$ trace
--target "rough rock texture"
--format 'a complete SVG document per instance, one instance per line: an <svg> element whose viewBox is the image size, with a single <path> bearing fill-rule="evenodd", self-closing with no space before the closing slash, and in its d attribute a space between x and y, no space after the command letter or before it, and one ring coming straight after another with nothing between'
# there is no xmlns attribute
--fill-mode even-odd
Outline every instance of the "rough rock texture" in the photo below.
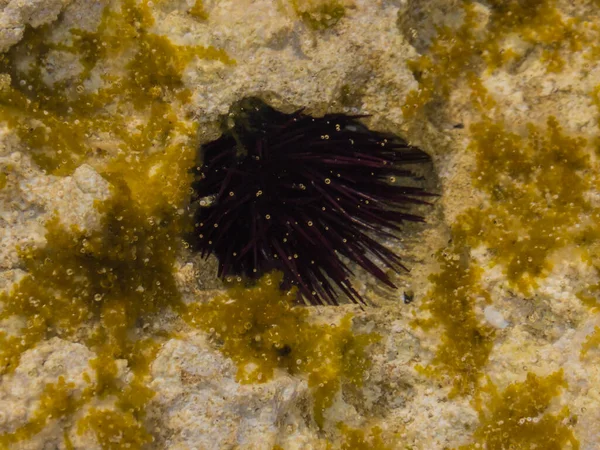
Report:
<svg viewBox="0 0 600 450"><path fill-rule="evenodd" d="M193 2L156 2L150 6L156 20L151 32L168 37L174 44L212 46L224 49L236 64L195 57L183 70L183 86L190 90L190 102L179 107L175 114L194 116L204 141L218 134L217 120L240 97L258 95L278 107L288 110L304 107L309 114L336 112L371 115L365 120L371 127L400 134L432 155L434 165L422 169L431 190L441 195L431 208L423 208L429 223L409 226L400 249L412 272L397 276L398 291L385 290L360 273L356 286L379 306L362 311L349 307L315 309L311 315L334 324L350 310L355 314L355 332L378 332L383 338L368 351L373 363L359 392L341 391L326 414L326 426L320 430L311 418L311 398L305 377L280 371L265 384L241 384L235 381L236 365L218 351L219 344L182 325L160 348L148 374L148 386L156 392L143 418L155 440L144 448L169 449L271 449L275 444L285 449L325 448L329 440L338 449L342 439L336 425L340 421L358 429L375 424L384 430L390 448L446 449L471 444L479 422L476 387L455 396L453 381L464 375L447 371L430 377L422 368L435 365L444 330L438 322L433 328L414 325L433 316L425 305L433 296L431 276L443 270L436 254L457 240L452 230L467 210L484 208L494 201L473 180L478 158L471 149L476 142L470 127L486 119L505 124L509 132L525 135L528 122L543 129L552 114L566 134L588 139L589 172L593 174L597 158L598 108L590 94L600 83L600 67L597 56L584 55L581 47L559 49L568 62L560 71L550 72L541 57L544 46L518 39L513 32L504 39L523 56L513 63L477 72L477 78L495 103L485 109L474 106L471 80L457 80L447 95L431 101L416 118L407 117L403 108L411 91L420 89L419 80L406 63L430 52L442 27L459 28L465 15L460 0L357 0L348 3L343 19L326 30L315 30L296 15L291 2L266 0L204 0L205 19L199 20L188 13ZM598 272L574 248L587 245L580 240L551 254L554 265L529 294L511 287L504 267L485 241L464 250L479 275L471 310L476 324L493 330L492 348L479 373L501 392L512 383L522 382L530 371L542 377L562 369L567 386L554 397L548 411L554 415L565 405L578 420L566 420L584 450L600 447L600 373L597 348L583 357L581 352L600 319L576 294L598 282ZM63 223L93 230L100 219L93 202L110 197L109 184L92 166L82 165L68 177L47 176L31 162L27 149L7 127L0 128L0 169L8 171L7 186L0 190L0 288L6 289L21 276L17 246L44 246L44 222L56 212ZM82 344L54 338L25 353L15 373L0 377L0 435L24 424L31 417L44 385L62 376L82 389L81 373L88 371L94 353ZM66 1L0 1L0 51L6 50L22 37L25 27L50 23L64 9L61 33L74 25L91 31L99 24L103 3L88 0ZM186 302L210 300L220 285L214 282L214 262L203 265L186 252L177 263L177 280ZM50 421L41 434L13 448L65 448L62 425ZM588 17L591 24L599 25L597 6L592 1L550 1L563 17ZM56 68L48 82L76 79L82 69L69 54L52 56ZM74 419L66 425L75 449L101 448L92 434L78 433ZM479 32L488 25L493 9L484 1L475 3ZM595 208L600 204L598 192L591 190L584 195ZM101 75L94 72L85 89L94 90ZM16 318L2 330L14 328L20 319ZM118 59L99 67L119 66ZM406 301L411 290L415 300Z"/></svg>
<svg viewBox="0 0 600 450"><path fill-rule="evenodd" d="M162 424L164 437L159 444L165 448L184 449L195 447L210 449L228 448L238 445L251 449L269 448L276 444L277 437L291 427L296 431L286 437L292 448L302 448L307 440L306 431L299 406L306 401L307 391L306 383L283 375L270 382L260 385L242 385L235 381L236 366L218 353L210 350L204 336L190 335L184 341L173 340L166 343L153 365L151 386L158 394L151 412Z"/></svg>
<svg viewBox="0 0 600 450"><path fill-rule="evenodd" d="M83 165L76 170L72 176L60 177L45 175L33 164L27 155L19 151L18 141L4 131L1 138L0 157L0 168L8 171L6 186L0 193L3 204L0 233L0 269L5 270L17 268L19 264L17 246L24 248L31 245L42 245L45 240L45 222L56 215L66 227L76 226L81 229L93 229L98 226L99 214L94 207L94 202L107 199L110 195L108 183L91 166Z"/></svg>
<svg viewBox="0 0 600 450"><path fill-rule="evenodd" d="M54 338L39 345L34 349L26 352L23 356L19 366L12 375L3 377L0 389L0 424L4 430L13 431L23 424L34 419L39 406L39 399L43 392L46 385L55 383L59 377L63 377L66 383L73 383L74 396L80 396L88 384L82 377L82 373L87 373L90 377L94 377L94 373L90 369L89 364L94 355L85 345L68 342L58 338ZM50 419L47 426L31 441L20 444L19 448L26 449L59 448L63 440L63 425L60 420L54 420Z"/></svg>
<svg viewBox="0 0 600 450"><path fill-rule="evenodd" d="M17 0L0 3L0 51L5 51L21 39L27 26L36 28L55 20L63 9L72 1L70 0L62 0L50 1L42 0L38 1L22 0Z"/></svg>

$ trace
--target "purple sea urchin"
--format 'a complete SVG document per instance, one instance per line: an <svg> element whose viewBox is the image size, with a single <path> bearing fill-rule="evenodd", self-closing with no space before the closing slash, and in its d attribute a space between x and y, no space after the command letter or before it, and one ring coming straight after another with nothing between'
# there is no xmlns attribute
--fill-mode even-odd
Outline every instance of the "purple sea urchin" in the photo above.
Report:
<svg viewBox="0 0 600 450"><path fill-rule="evenodd" d="M396 136L369 130L357 120L362 117L333 114L318 118L305 115L301 110L288 114L277 111L256 98L247 98L234 107L224 134L218 139L203 146L203 166L196 169L196 180L193 184L192 203L198 205L194 218L195 228L190 244L205 257L214 252L219 261L219 276L243 275L255 278L272 269L283 271L285 282L297 285L301 293L313 304L338 304L335 285L355 303L365 303L348 278L352 272L344 258L357 264L389 287L395 287L388 275L380 266L397 271L405 269L398 255L373 237L393 237L402 221L423 221L422 217L406 212L410 204L427 203L422 199L430 194L417 187L397 185L396 180L413 176L405 164L427 161L429 156Z"/></svg>

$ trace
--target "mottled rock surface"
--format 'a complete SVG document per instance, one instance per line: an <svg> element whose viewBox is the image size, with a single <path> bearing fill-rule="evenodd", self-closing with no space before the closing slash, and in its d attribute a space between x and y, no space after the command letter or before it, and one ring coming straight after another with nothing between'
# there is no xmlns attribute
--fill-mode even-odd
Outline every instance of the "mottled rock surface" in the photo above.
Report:
<svg viewBox="0 0 600 450"><path fill-rule="evenodd" d="M197 329L174 300L133 320L132 328L119 332L120 315L106 326L107 308L81 320L81 331L64 337L53 329L19 357L18 366L0 372L0 444L16 449L128 448L167 449L262 449L389 448L393 449L550 448L593 450L600 446L600 319L598 315L600 260L599 130L600 102L600 6L594 1L545 0L538 2L434 0L317 2L308 14L293 0L170 1L106 3L118 15L136 5L141 10L118 35L100 33L112 25L103 14L105 3L93 1L0 1L0 51L7 51L21 40L27 27L50 27L44 41L64 44L39 55L40 79L62 97L50 112L60 130L73 130L74 147L53 139L41 144L30 136L47 119L28 109L30 130L16 126L9 113L0 117L0 289L8 293L26 274L21 250L45 247L46 222L56 215L67 230L74 226L88 233L102 229L107 212L97 206L109 200L123 181L153 227L164 210L186 214L187 170L195 160L194 147L219 135L219 119L241 97L256 96L285 111L303 108L310 114L340 113L369 115L363 121L372 128L399 134L432 155L432 164L418 168L427 188L440 196L419 210L428 223L407 225L399 250L411 271L394 277L398 290L385 289L358 271L355 284L376 306L363 309L350 305L310 308L307 322L337 325L347 313L353 313L353 334L378 333L382 339L368 347L369 366L361 374L361 385L341 381L319 427L313 408L316 393L307 373L277 367L272 378L254 384L240 381L235 356L224 355L221 331ZM183 304L207 304L225 290L216 277L214 260L204 263L183 248L174 262L175 282ZM30 429L45 388L62 378L77 408ZM0 319L0 346L9 344L5 337L22 336L36 311ZM46 169L37 146L79 152L70 171L59 164ZM30 83L14 65L1 64L0 94ZM105 361L114 358L116 371L102 388L93 360ZM156 45L139 67L130 61L136 39ZM76 92L98 101L73 112L60 109ZM336 3L344 14L335 20L318 7ZM150 338L157 346L129 348L123 343ZM376 428L381 431L381 447L368 437ZM341 424L364 433L357 442ZM29 65L28 55L18 54L18 65ZM101 421L89 411L104 410ZM141 91L153 100L138 102ZM92 336L102 326L112 331ZM87 44L106 48L96 53ZM109 344L128 351L106 350Z"/></svg>

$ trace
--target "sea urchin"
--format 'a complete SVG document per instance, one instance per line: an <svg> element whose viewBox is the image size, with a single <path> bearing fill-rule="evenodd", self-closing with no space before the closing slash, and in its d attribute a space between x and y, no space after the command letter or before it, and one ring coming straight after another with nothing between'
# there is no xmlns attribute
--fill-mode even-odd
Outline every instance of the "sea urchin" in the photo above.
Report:
<svg viewBox="0 0 600 450"><path fill-rule="evenodd" d="M336 286L354 302L365 303L351 283L348 262L354 262L388 286L395 287L385 269L404 270L400 257L374 237L393 237L402 221L423 221L422 217L407 212L407 207L416 203L427 203L422 199L429 195L420 188L398 185L398 179L413 176L405 164L427 161L428 155L396 136L372 131L359 122L360 117L332 114L317 118L306 115L301 110L288 114L277 111L256 98L246 98L233 107L223 134L220 138L203 146L203 165L195 170L192 203L197 206L194 217L195 229L190 242L205 257L212 253L219 259L219 276L242 275L255 278L273 269L282 271L286 282L297 286L306 299L313 304L337 304Z"/></svg>

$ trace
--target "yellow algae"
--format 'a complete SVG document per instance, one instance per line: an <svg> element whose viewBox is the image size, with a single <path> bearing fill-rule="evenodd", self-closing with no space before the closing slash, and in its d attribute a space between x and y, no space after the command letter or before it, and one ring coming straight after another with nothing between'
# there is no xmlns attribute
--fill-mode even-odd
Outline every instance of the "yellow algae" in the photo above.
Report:
<svg viewBox="0 0 600 450"><path fill-rule="evenodd" d="M80 408L82 404L86 401L85 395L75 395L74 392L75 387L74 383L67 383L62 375L56 383L46 385L39 400L39 404L32 418L24 425L11 432L0 435L0 445L5 447L33 436L41 431L46 425L50 421L62 418L71 415Z"/></svg>
<svg viewBox="0 0 600 450"><path fill-rule="evenodd" d="M0 190L4 189L6 186L8 182L8 177L6 173L2 172L0 172Z"/></svg>
<svg viewBox="0 0 600 450"><path fill-rule="evenodd" d="M74 450L74 446L70 437L67 430L64 430L63 435L64 442L65 448L67 450Z"/></svg>
<svg viewBox="0 0 600 450"><path fill-rule="evenodd" d="M585 341L582 346L581 350L580 355L582 359L586 357L591 350L598 349L600 346L600 327L596 326L593 331L587 336Z"/></svg>
<svg viewBox="0 0 600 450"><path fill-rule="evenodd" d="M600 283L596 283L587 287L576 294L577 298L581 300L585 305L595 310L600 306Z"/></svg>
<svg viewBox="0 0 600 450"><path fill-rule="evenodd" d="M0 297L3 304L2 319L20 317L26 325L15 335L0 332L0 371L9 373L18 365L21 354L43 340L53 336L82 340L97 353L90 366L97 372L95 381L87 390L79 405L96 397L114 399L114 410L91 409L80 425L80 430L92 430L103 448L139 447L149 440L143 425L144 408L155 393L145 385L145 378L164 335L155 331L139 338L131 332L140 320L150 322L165 309L178 303L179 297L173 278L173 264L183 226L181 211L187 197L190 178L189 169L194 163L197 143L196 126L177 117L171 103L185 101L188 95L181 82L181 73L194 58L208 58L233 63L224 52L210 47L174 45L168 38L147 32L154 21L146 4L125 0L113 8L106 8L100 25L94 33L73 29L71 43L54 44L51 27L27 30L23 40L0 58L0 71L9 82L0 92L0 119L14 129L39 165L55 174L66 174L84 161L97 160L96 165L115 186L112 199L98 206L103 215L101 230L90 232L63 228L58 218L47 223L46 248L21 251L27 275L11 292ZM48 56L54 50L78 55L83 69L75 83L46 84L42 75ZM90 92L83 86L98 64L120 61L120 67L110 75L100 75L103 83L98 91ZM44 428L39 420L24 425L17 434L5 436L11 443L27 438ZM133 377L127 382L120 380L116 363L118 359L126 360ZM16 63L25 59L31 62L27 69ZM70 446L67 433L64 445ZM46 414L42 407L37 414Z"/></svg>
<svg viewBox="0 0 600 450"><path fill-rule="evenodd" d="M158 92L158 97L162 96L162 90L167 89L173 90L182 88L181 76L184 69L194 57L215 60L228 64L232 63L224 51L212 47L192 46L175 46L167 37L149 34L140 34L140 40L137 52L127 67L132 75L124 81L123 87L134 92L144 91L151 96L155 95L152 91ZM146 99L144 95L132 96L133 103L137 107L144 107Z"/></svg>
<svg viewBox="0 0 600 450"><path fill-rule="evenodd" d="M10 371L16 367L21 353L42 339L55 335L66 337L74 335L89 318L102 318L105 330L115 341L114 345L121 346L126 339L126 330L142 315L155 314L179 299L172 272L176 249L176 232L171 218L157 217L151 221L130 201L126 186L120 186L114 196L100 207L104 213L101 230L92 232L65 229L56 218L47 224L47 244L44 248L23 251L23 261L28 274L9 294L0 294L0 300L4 305L0 318L23 317L28 321L20 336L4 338L15 341L9 346L3 346L0 359L2 371Z"/></svg>
<svg viewBox="0 0 600 450"><path fill-rule="evenodd" d="M94 432L98 442L103 450L120 450L126 448L134 450L143 448L144 445L153 441L152 437L148 432L136 419L133 415L126 413L117 413L113 411L91 408L89 414L79 421L78 426L78 431L80 434L89 429Z"/></svg>
<svg viewBox="0 0 600 450"><path fill-rule="evenodd" d="M169 306L180 307L180 296L175 284L173 269L180 231L180 217L158 210L152 217L147 214L145 208L133 201L126 184L115 178L112 198L97 206L103 214L100 231L83 232L75 228L67 231L56 218L47 223L47 243L45 248L21 251L27 275L9 293L0 295L3 306L0 319L21 317L26 323L17 336L0 335L0 360L2 372L10 372L18 365L21 354L42 340L53 336L82 339L97 355L90 365L96 372L96 381L86 391L86 399L114 397L115 412L91 410L82 426L97 432L99 424L113 420L124 425L126 429L114 431L136 441L147 435L140 431L145 407L155 393L143 383L164 335L156 332L139 337L131 333L139 321L152 321ZM119 378L116 363L118 359L125 359L134 377L126 383ZM10 438L12 441L24 439L40 431L33 421L24 427L22 432ZM109 434L107 439L112 442L114 436ZM97 436L102 443L104 436Z"/></svg>
<svg viewBox="0 0 600 450"><path fill-rule="evenodd" d="M196 130L196 125L190 125L178 121L169 105L159 103L152 106L149 120L137 128L137 133L127 138L129 151L116 157L106 165L105 170L108 174L113 174L124 180L131 191L131 196L151 214L165 210L179 209L185 203L193 176L190 171L195 162L198 142Z"/></svg>
<svg viewBox="0 0 600 450"><path fill-rule="evenodd" d="M292 374L306 374L314 397L314 416L318 425L323 426L324 412L332 403L343 382L358 386L362 385L364 372L371 366L365 351L366 347L380 339L375 333L353 335L351 315L346 315L339 324L320 325L310 322L307 308L293 306L296 296L295 288L283 294L279 289L282 279L282 274L276 273L263 276L253 288L239 284L231 287L226 294L218 296L208 303L191 305L184 317L187 322L213 334L219 343L221 351L238 364L237 380L243 383L264 382L271 379L276 369L282 369Z"/></svg>
<svg viewBox="0 0 600 450"><path fill-rule="evenodd" d="M583 250L583 260L595 268L596 274L600 279L600 210L596 207L589 215L589 224L575 236L574 240L578 247ZM600 305L600 283L594 283L577 292L577 297L586 305L595 311ZM594 88L590 94L592 102L598 109L598 126L600 126L600 85ZM592 180L594 190L600 190L600 179L597 177ZM596 154L600 154L600 139L596 138L595 143Z"/></svg>
<svg viewBox="0 0 600 450"><path fill-rule="evenodd" d="M462 25L456 29L448 27L443 27L438 30L438 35L432 43L427 54L408 62L408 67L414 74L420 88L409 92L402 108L404 116L410 118L425 105L437 97L448 98L455 82L469 72L478 73L478 63L472 59L478 53L479 47L475 37L475 33L478 27L478 20L476 11L471 3L466 3L464 7L464 16Z"/></svg>
<svg viewBox="0 0 600 450"><path fill-rule="evenodd" d="M138 320L151 320L167 306L182 307L172 279L172 266L177 245L176 237L181 231L180 217L173 213L183 204L189 184L189 169L195 155L196 127L177 118L169 102L186 100L187 94L181 82L181 73L194 58L219 60L226 64L234 63L223 51L208 47L174 45L169 39L147 32L153 21L146 5L124 0L118 10L107 8L98 30L93 33L73 29L71 44L53 44L50 27L28 30L24 40L3 57L0 70L10 75L11 87L2 91L0 119L13 127L40 166L56 174L66 174L83 162L99 155L106 160L99 167L117 188L112 199L98 206L104 215L101 231L66 230L57 219L47 223L47 247L35 250L22 250L27 275L13 291L0 299L5 305L1 317L22 317L27 324L17 336L2 334L2 371L12 371L18 364L20 355L41 340L54 336L82 339L97 353L91 364L96 373L96 380L64 415L70 415L93 397L114 398L114 410L91 408L78 425L79 432L93 431L103 448L138 448L152 439L143 425L144 409L154 394L143 382L163 336L152 334L146 338L133 337L131 331ZM323 423L323 410L330 406L343 381L360 386L364 371L369 365L363 349L377 338L372 335L352 335L349 315L339 325L327 326L308 325L304 312L296 317L300 330L325 342L313 349L308 337L289 339L289 333L276 353L281 359L273 366L307 374L314 394L316 422ZM50 52L57 50L78 55L83 69L76 83L46 85L41 74ZM83 86L99 63L123 58L122 73L102 76L104 83L98 91L90 93ZM35 420L5 439L15 442L32 436L43 428L43 423ZM116 359L124 359L134 376L126 384L118 376ZM324 9L315 12L318 28L340 18ZM128 122L132 104L143 120L132 126ZM31 61L28 71L17 70L15 62L26 57ZM116 142L112 149L96 148L96 140ZM36 414L41 417L50 410L43 405ZM71 445L65 432L65 446Z"/></svg>
<svg viewBox="0 0 600 450"><path fill-rule="evenodd" d="M340 422L338 426L342 434L341 450L392 450L392 446L387 446L382 436L383 432L381 428L376 426L372 428L366 433L365 430L359 429L354 429Z"/></svg>
<svg viewBox="0 0 600 450"><path fill-rule="evenodd" d="M593 105L597 108L598 112L597 117L597 124L600 128L600 85L597 85L590 94ZM596 152L600 155L600 138L597 137L595 141L596 148ZM599 48L599 58L600 56L600 46Z"/></svg>
<svg viewBox="0 0 600 450"><path fill-rule="evenodd" d="M75 89L67 89L64 83L57 83L53 86L49 86L43 81L42 68L50 50L56 49L57 45L50 42L49 35L51 30L46 26L38 29L27 29L23 40L0 59L0 71L10 74L10 87L0 92L0 120L7 122L10 127L14 129L22 140L29 148L33 157L43 168L59 173L62 166L76 166L90 149L86 144L86 133L106 129L105 124L97 119L94 128L90 117L99 106L98 102L103 100L102 95L92 96L80 93ZM17 69L18 60L32 60L27 71Z"/></svg>
<svg viewBox="0 0 600 450"><path fill-rule="evenodd" d="M420 369L426 374L439 377L450 376L454 384L453 393L466 393L478 387L482 371L492 350L494 333L490 329L479 324L474 312L474 304L479 297L484 300L488 297L479 285L481 268L475 267L469 255L470 249L485 245L492 264L502 264L510 285L526 294L537 286L537 280L547 274L552 266L551 258L554 251L574 242L587 248L598 240L592 230L596 226L581 220L593 211L585 195L593 188L593 176L586 140L565 135L553 117L544 130L529 124L527 137L506 130L504 125L486 121L473 125L472 130L473 139L469 149L476 154L476 167L473 175L475 184L487 195L488 201L480 208L471 208L457 218L452 230L453 246L437 255L442 270L430 277L433 287L424 304L424 308L432 313L432 320L416 322L426 328L439 325L444 329L442 341L430 366Z"/></svg>
<svg viewBox="0 0 600 450"><path fill-rule="evenodd" d="M208 19L208 15L205 10L203 5L203 1L201 0L196 0L194 3L193 7L189 10L189 14L194 17L200 20L204 20Z"/></svg>
<svg viewBox="0 0 600 450"><path fill-rule="evenodd" d="M336 25L344 16L346 12L344 4L337 0L291 0L291 3L296 13L308 26L315 30L323 30Z"/></svg>
<svg viewBox="0 0 600 450"><path fill-rule="evenodd" d="M565 49L572 54L584 48L584 44L596 41L598 32L590 33L586 31L587 20L583 17L569 18L563 17L557 8L555 0L493 0L489 2L491 8L487 21L479 14L475 3L469 0L465 0L462 4L464 13L462 24L457 27L439 27L438 32L426 53L408 64L419 84L419 88L409 92L402 110L406 117L411 117L429 103L438 99L447 99L458 82L466 82L478 97L486 95L483 86L473 86L472 79L478 79L484 70L493 70L507 65L525 56L507 44L510 37L515 37L540 50L540 58L549 72L560 72L566 64L561 55ZM473 103L483 111L483 106L489 107L493 105L488 98L484 105L479 101Z"/></svg>
<svg viewBox="0 0 600 450"><path fill-rule="evenodd" d="M430 277L433 286L423 306L432 314L431 320L416 322L426 328L439 325L443 328L442 341L430 366L421 369L430 376L451 376L454 386L453 393L466 393L476 387L493 345L493 331L479 324L473 309L478 298L485 300L489 297L478 284L482 268L475 266L469 255L471 249L482 245L487 248L491 264L501 264L512 287L526 294L536 287L538 279L548 274L552 266L551 257L556 250L580 240L593 240L586 222L582 218L593 211L586 196L593 187L594 178L586 140L565 135L554 118L549 118L546 129L528 125L528 135L524 136L507 131L503 124L486 120L472 126L472 142L468 149L475 153L476 165L473 175L473 182L488 198L481 208L472 208L458 216L452 229L452 246L438 254L440 271Z"/></svg>
<svg viewBox="0 0 600 450"><path fill-rule="evenodd" d="M426 298L423 307L431 313L432 317L429 321L419 321L415 323L428 330L440 325L443 329L441 343L430 365L426 367L417 366L417 369L430 376L439 378L450 377L453 387L451 395L466 394L473 391L478 385L482 371L487 362L493 346L494 333L492 329L479 323L474 308L478 297L489 299L488 294L479 287L481 269L476 267L465 252L459 253L465 239L458 230L454 234L456 242L455 246L438 254L438 259L441 269L438 273L431 275L429 279L433 286Z"/></svg>
<svg viewBox="0 0 600 450"><path fill-rule="evenodd" d="M483 243L487 246L494 260L504 265L509 283L526 293L537 285L536 279L547 274L552 265L550 257L554 251L571 243L585 228L581 227L582 215L592 213L592 208L585 195L593 188L594 177L586 141L582 138L569 136L564 133L554 118L550 117L545 129L529 124L527 137L507 131L503 124L493 123L487 120L472 126L472 144L468 148L476 154L477 165L474 175L474 184L489 196L489 207L469 210L458 219L460 226L466 229L466 242L471 248Z"/></svg>
<svg viewBox="0 0 600 450"><path fill-rule="evenodd" d="M7 122L29 148L36 162L43 168L59 175L68 173L83 162L98 153L97 140L108 140L121 153L132 151L151 153L159 143L140 148L140 144L148 144L146 137L130 129L132 104L143 115L154 117L152 124L153 135L171 140L170 130L185 131L188 139L195 139L195 129L189 126L176 127L173 119L160 121L154 115L157 106L163 113L175 99L186 101L189 95L181 81L182 71L195 58L219 60L226 64L234 63L224 51L211 47L175 45L168 38L148 32L154 21L146 5L129 0L123 0L117 9L106 8L101 24L95 32L71 30L72 44L53 44L50 27L27 30L24 39L0 59L0 71L10 75L11 85L0 92L0 120ZM52 87L46 84L42 75L49 54L53 49L78 55L83 69L76 83L55 83ZM84 85L99 62L115 65L113 61L121 61L111 75L101 74L103 83L97 91L89 92ZM31 60L28 69L17 69L17 61Z"/></svg>
<svg viewBox="0 0 600 450"><path fill-rule="evenodd" d="M536 288L539 279L547 275L552 267L552 257L556 251L567 246L579 246L575 254L584 259L593 264L597 260L592 248L598 244L596 213L587 196L594 188L597 182L588 144L584 139L565 134L552 116L545 127L527 126L527 136L507 131L504 124L485 120L472 126L472 142L468 149L475 153L476 165L473 175L473 182L487 197L481 207L468 209L456 219L452 231L453 245L437 257L442 270L431 277L433 287L423 306L432 313L432 320L419 323L424 326L441 325L444 330L442 342L431 365L423 370L430 375L448 375L454 379L454 393L466 392L475 387L492 348L493 333L478 323L474 313L475 299L488 297L478 285L481 268L475 267L469 255L470 249L484 246L491 264L501 264L510 286L526 295ZM596 289L592 285L587 292L581 292L579 297L591 304Z"/></svg>
<svg viewBox="0 0 600 450"><path fill-rule="evenodd" d="M579 18L565 18L556 7L556 0L491 0L492 12L489 22L489 33L490 37L487 44L488 58L497 60L501 58L502 48L493 45L493 39L503 38L512 33L516 33L520 38L529 43L543 48L541 61L546 63L547 71L552 72L558 72L563 69L565 62L560 55L563 48L572 53L580 51L585 40L585 36L580 35L578 31L584 21ZM514 54L512 59L522 56Z"/></svg>
<svg viewBox="0 0 600 450"><path fill-rule="evenodd" d="M548 412L552 399L558 395L561 389L566 387L562 370L542 378L530 372L525 381L511 384L501 394L491 382L481 392L487 394L487 398L480 398L479 412L480 424L473 435L473 443L458 448L462 450L466 450L484 448L488 450L501 450L510 448L527 450L528 449L561 450L566 448L579 449L579 443L567 421L575 421L576 417L570 414L568 407L563 407L556 415Z"/></svg>

